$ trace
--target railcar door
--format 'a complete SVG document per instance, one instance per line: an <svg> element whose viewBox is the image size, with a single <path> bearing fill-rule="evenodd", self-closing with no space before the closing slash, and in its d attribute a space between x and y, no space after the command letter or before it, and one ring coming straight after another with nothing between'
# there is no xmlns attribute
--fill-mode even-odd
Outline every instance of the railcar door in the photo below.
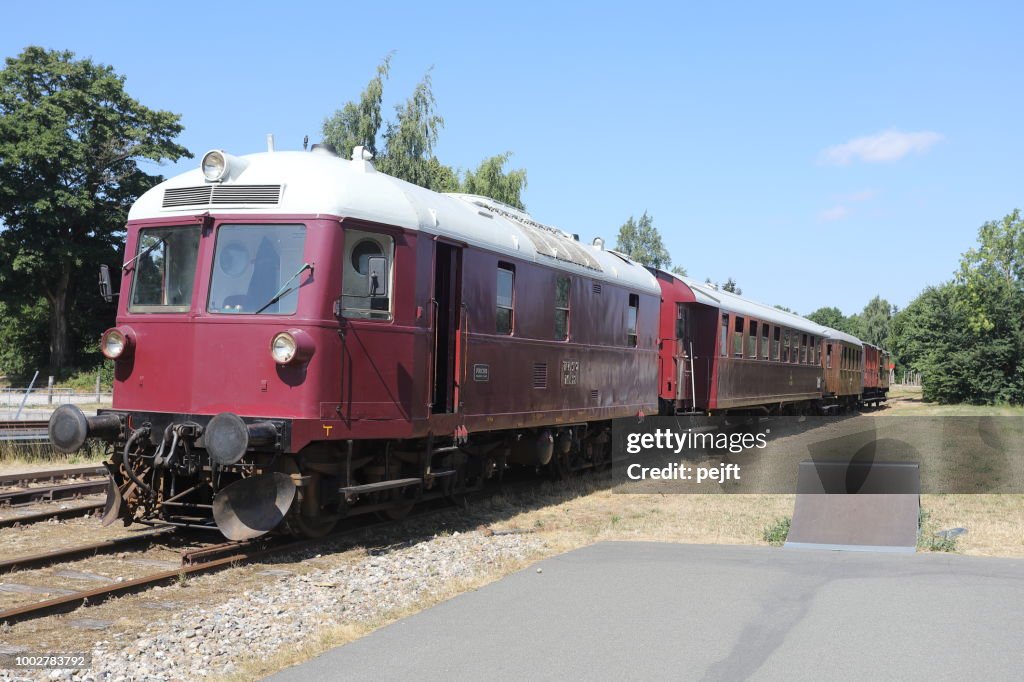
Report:
<svg viewBox="0 0 1024 682"><path fill-rule="evenodd" d="M459 370L461 345L460 339L463 323L461 300L461 248L437 241L435 253L433 311L433 325L434 337L431 409L434 414L458 412L460 386L462 378Z"/></svg>

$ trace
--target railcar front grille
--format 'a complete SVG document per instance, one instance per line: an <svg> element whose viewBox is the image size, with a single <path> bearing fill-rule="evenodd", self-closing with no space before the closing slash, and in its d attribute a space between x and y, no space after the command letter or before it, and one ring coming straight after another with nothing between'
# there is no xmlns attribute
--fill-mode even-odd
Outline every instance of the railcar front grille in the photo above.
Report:
<svg viewBox="0 0 1024 682"><path fill-rule="evenodd" d="M174 188L165 190L162 207L166 208L193 205L200 205L209 204L212 193L213 185L196 187Z"/></svg>
<svg viewBox="0 0 1024 682"><path fill-rule="evenodd" d="M202 186L166 189L164 193L162 208L190 206L253 204L258 205L277 205L280 200L282 185L225 185L211 184Z"/></svg>
<svg viewBox="0 0 1024 682"><path fill-rule="evenodd" d="M543 389L547 388L547 380L548 376L547 363L535 363L533 370L533 388L538 389Z"/></svg>

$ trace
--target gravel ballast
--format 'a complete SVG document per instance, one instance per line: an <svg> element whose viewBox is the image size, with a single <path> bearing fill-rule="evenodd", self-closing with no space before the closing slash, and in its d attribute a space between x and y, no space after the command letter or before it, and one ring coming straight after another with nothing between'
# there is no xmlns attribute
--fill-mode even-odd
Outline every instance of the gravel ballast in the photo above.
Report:
<svg viewBox="0 0 1024 682"><path fill-rule="evenodd" d="M149 625L135 636L123 636L115 640L101 639L94 645L91 671L22 671L0 670L0 679L99 681L158 680L190 680L221 677L239 672L247 660L262 659L302 646L307 640L341 625L369 628L451 594L453 586L467 588L474 582L503 573L544 552L544 540L529 534L494 534L485 528L374 549L353 558L351 553L313 557L316 568L295 574L286 563L259 569L261 580L245 591L216 604L189 607L179 611L153 610Z"/></svg>

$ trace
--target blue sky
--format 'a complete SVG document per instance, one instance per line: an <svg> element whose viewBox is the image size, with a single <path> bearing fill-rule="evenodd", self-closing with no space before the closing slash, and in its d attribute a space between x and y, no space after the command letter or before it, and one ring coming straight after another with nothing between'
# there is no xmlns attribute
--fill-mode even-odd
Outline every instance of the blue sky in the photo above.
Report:
<svg viewBox="0 0 1024 682"><path fill-rule="evenodd" d="M127 78L127 90L144 104L183 114L183 142L198 158L161 171L168 175L192 165L210 147L241 154L264 150L266 133L274 132L278 149L300 149L304 134L317 141L323 119L361 91L386 53L396 51L385 93L386 109L405 99L429 67L446 128L435 152L444 163L467 169L495 152L512 151L514 165L528 170L527 208L537 219L590 239L602 235L610 244L625 219L649 211L676 261L701 280L735 278L749 297L806 312L831 304L853 314L877 293L903 308L924 286L948 279L982 223L1022 206L1021 161L1024 157L1023 56L1018 31L1024 12L1019 4L913 3L799 4L523 3L489 7L484 3L159 3L39 3L9 4L0 27L0 57L14 56L29 43L67 50L113 66Z"/></svg>

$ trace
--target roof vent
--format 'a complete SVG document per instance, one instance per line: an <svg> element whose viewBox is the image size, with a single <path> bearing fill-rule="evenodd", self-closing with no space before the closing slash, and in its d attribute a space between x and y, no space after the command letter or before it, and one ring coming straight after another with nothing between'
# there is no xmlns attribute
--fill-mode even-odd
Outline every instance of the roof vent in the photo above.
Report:
<svg viewBox="0 0 1024 682"><path fill-rule="evenodd" d="M368 150L362 145L353 147L351 159L355 161L359 160L368 161L374 158L373 153Z"/></svg>
<svg viewBox="0 0 1024 682"><path fill-rule="evenodd" d="M311 152L315 153L328 154L334 156L338 156L336 148L332 145L328 143L316 143L311 148Z"/></svg>
<svg viewBox="0 0 1024 682"><path fill-rule="evenodd" d="M599 250L604 250L604 241L602 237L597 237L593 239L592 245Z"/></svg>

